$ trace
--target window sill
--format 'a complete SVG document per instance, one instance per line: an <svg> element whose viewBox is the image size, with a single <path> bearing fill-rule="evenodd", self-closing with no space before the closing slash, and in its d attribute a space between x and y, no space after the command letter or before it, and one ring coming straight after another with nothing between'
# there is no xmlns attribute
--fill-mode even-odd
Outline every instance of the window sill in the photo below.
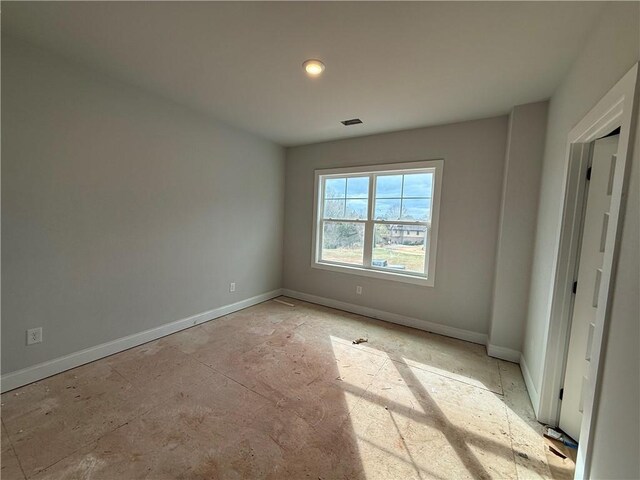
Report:
<svg viewBox="0 0 640 480"><path fill-rule="evenodd" d="M392 281L424 286L433 287L434 283L433 279L417 276L371 269L354 266L349 266L318 262L313 262L311 266L317 269L332 271L346 274L350 274Z"/></svg>

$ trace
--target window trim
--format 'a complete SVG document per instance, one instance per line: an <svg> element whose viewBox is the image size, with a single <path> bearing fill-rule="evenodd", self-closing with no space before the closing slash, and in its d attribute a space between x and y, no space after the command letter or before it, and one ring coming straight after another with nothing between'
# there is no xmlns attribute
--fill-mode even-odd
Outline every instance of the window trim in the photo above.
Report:
<svg viewBox="0 0 640 480"><path fill-rule="evenodd" d="M443 159L434 159L419 161L374 165L320 169L314 170L314 192L312 238L311 267L318 269L419 285L433 287L435 283L435 275L441 191L444 163ZM336 175L358 176L358 174L369 175L368 214L368 220L331 219L334 221L342 221L352 223L361 223L365 225L364 239L369 238L371 242L365 242L363 248L363 266L334 262L320 261L321 251L317 248L321 244L322 230L321 225L322 221L323 193L321 186L321 177ZM375 174L406 173L406 170L421 170L423 169L433 170L435 178L432 186L431 205L431 221L429 226L427 222L385 221L375 221L374 214ZM373 228L376 223L407 224L414 225L418 224L427 225L426 235L429 241L429 247L425 252L425 275L394 272L370 265L373 247Z"/></svg>

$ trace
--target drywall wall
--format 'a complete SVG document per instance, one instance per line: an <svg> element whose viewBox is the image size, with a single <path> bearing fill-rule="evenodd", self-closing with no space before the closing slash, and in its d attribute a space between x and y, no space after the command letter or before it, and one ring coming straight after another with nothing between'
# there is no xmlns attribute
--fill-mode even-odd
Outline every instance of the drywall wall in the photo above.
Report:
<svg viewBox="0 0 640 480"><path fill-rule="evenodd" d="M508 117L502 116L488 119L317 144L287 149L286 170L284 288L380 310L416 319L485 334L488 330L491 301ZM436 265L435 287L428 287L311 268L312 248L314 169L413 161L444 158L444 165ZM356 295L356 285L363 286L363 295Z"/></svg>
<svg viewBox="0 0 640 480"><path fill-rule="evenodd" d="M284 197L284 152L281 147L241 131L232 129L194 112L13 39L2 36L2 373L13 371L273 290L281 287L283 201ZM26 347L25 329L42 326L44 343ZM230 281L236 281L237 291L229 294Z"/></svg>
<svg viewBox="0 0 640 480"><path fill-rule="evenodd" d="M554 247L560 231L562 202L562 184L566 158L566 144L569 132L598 101L639 59L640 41L640 4L636 2L611 2L605 6L601 18L592 28L583 50L550 100L546 141L541 184L529 304L523 349L523 360L531 376L531 387L538 391L529 393L535 400L541 385L544 358L547 342L551 296L550 286L553 278Z"/></svg>
<svg viewBox="0 0 640 480"><path fill-rule="evenodd" d="M509 117L509 129L506 152L498 242L496 258L495 278L489 335L489 352L514 355L513 360L519 360L526 321L538 202L540 180L545 141L548 101L513 107Z"/></svg>
<svg viewBox="0 0 640 480"><path fill-rule="evenodd" d="M614 293L612 299L608 338L605 343L601 390L596 415L591 464L591 479L640 479L640 458L638 454L640 446L640 302L638 295L640 285L640 122L638 122L634 147L627 201L616 273L614 279Z"/></svg>

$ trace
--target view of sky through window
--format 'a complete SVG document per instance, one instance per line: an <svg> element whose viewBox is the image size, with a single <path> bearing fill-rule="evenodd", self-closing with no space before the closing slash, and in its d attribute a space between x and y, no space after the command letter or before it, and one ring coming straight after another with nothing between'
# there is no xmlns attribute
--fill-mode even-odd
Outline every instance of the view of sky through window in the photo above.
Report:
<svg viewBox="0 0 640 480"><path fill-rule="evenodd" d="M374 218L380 220L396 220L429 221L431 217L431 202L433 183L433 173L417 173L400 175L396 174L386 175L377 175L376 180L376 190Z"/></svg>
<svg viewBox="0 0 640 480"><path fill-rule="evenodd" d="M325 193L324 218L345 219L367 219L369 176L364 177L334 178L330 178L325 181Z"/></svg>

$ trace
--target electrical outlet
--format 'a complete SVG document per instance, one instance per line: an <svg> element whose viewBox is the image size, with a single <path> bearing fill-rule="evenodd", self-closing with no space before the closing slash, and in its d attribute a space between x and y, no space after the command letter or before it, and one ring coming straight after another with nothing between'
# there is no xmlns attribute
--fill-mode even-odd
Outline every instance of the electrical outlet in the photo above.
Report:
<svg viewBox="0 0 640 480"><path fill-rule="evenodd" d="M230 293L235 292L236 288L236 284L237 283L234 282L230 283L229 291Z"/></svg>
<svg viewBox="0 0 640 480"><path fill-rule="evenodd" d="M356 293L357 295L361 295L362 293L362 286L356 286Z"/></svg>
<svg viewBox="0 0 640 480"><path fill-rule="evenodd" d="M37 327L39 328L29 329L26 331L27 337L27 345L42 343L42 327Z"/></svg>

